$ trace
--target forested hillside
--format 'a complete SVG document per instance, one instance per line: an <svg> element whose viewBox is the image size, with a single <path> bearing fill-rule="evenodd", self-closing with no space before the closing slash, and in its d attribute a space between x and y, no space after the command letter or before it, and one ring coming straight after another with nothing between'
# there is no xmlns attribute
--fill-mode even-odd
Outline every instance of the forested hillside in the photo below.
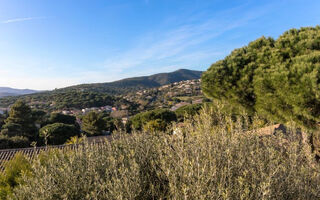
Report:
<svg viewBox="0 0 320 200"><path fill-rule="evenodd" d="M199 79L202 73L201 71L196 71L190 70L183 69L168 73L162 73L149 76L130 78L108 83L85 84L68 87L29 95L0 98L0 107L6 107L14 103L17 99L21 99L28 103L37 102L41 104L49 104L43 107L48 107L53 100L58 105L55 107L59 109L64 108L68 108L72 107L79 108L90 106L100 106L100 104L105 104L111 101L107 101L101 100L107 98L111 99L111 96L128 94L127 93L144 89L153 88L172 83L186 80Z"/></svg>
<svg viewBox="0 0 320 200"><path fill-rule="evenodd" d="M105 92L111 94L121 94L125 93L129 91L148 88L158 87L164 85L172 83L186 80L199 79L202 73L201 71L197 71L184 69L182 69L169 73L161 73L149 76L135 77L121 80L107 83L85 84L74 86L68 87L60 90L64 91L75 90L88 91Z"/></svg>

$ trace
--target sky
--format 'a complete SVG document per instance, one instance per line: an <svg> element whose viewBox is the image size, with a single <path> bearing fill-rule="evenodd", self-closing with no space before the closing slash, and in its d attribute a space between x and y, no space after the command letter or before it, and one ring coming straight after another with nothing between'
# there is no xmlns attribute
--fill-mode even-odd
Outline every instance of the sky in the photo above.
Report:
<svg viewBox="0 0 320 200"><path fill-rule="evenodd" d="M288 29L309 26L315 26L320 24L320 1L316 0L0 0L0 86L4 87L25 88L46 90L84 83L108 82L130 77L148 75L180 69L206 70L212 64L228 55L233 49L243 47L251 41L263 36L276 38Z"/></svg>

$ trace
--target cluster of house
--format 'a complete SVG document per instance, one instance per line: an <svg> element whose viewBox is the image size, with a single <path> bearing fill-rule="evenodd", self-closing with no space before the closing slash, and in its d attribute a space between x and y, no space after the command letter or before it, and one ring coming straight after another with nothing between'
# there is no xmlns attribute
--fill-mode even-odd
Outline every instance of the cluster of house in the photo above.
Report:
<svg viewBox="0 0 320 200"><path fill-rule="evenodd" d="M176 87L180 89L183 88L191 88L192 85L196 85L200 83L202 81L199 79L195 79L193 80L189 80L177 82L171 84L165 85L160 87L159 90L163 90L170 87L171 86L178 86Z"/></svg>
<svg viewBox="0 0 320 200"><path fill-rule="evenodd" d="M62 110L61 113L64 114L69 115L73 115L86 114L92 111L99 112L110 112L110 113L118 110L116 109L118 108L114 107L107 105L108 106L96 107L84 108L80 110L78 109L74 109Z"/></svg>
<svg viewBox="0 0 320 200"><path fill-rule="evenodd" d="M83 114L85 114L92 111L101 112L105 111L106 112L110 112L110 113L114 111L117 111L117 108L115 107L110 106L106 105L108 106L98 107L85 108L81 110Z"/></svg>

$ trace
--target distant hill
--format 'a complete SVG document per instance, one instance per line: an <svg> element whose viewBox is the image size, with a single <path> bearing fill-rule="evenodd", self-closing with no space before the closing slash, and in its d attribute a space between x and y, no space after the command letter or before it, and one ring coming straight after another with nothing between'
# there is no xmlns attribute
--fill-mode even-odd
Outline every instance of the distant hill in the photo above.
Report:
<svg viewBox="0 0 320 200"><path fill-rule="evenodd" d="M190 70L185 69L181 69L176 71L167 73L161 73L148 76L135 77L131 78L124 79L117 81L104 83L84 84L69 87L61 89L62 91L71 90L94 91L97 92L106 92L112 94L117 94L122 93L129 89L138 89L158 87L164 85L185 80L200 79L202 71Z"/></svg>
<svg viewBox="0 0 320 200"><path fill-rule="evenodd" d="M149 76L145 76L132 78L125 79L109 83L104 83L107 85L115 87L128 87L132 86L137 87L135 86L149 87L147 88L154 87L158 87L164 85L165 85L176 82L187 80L198 79L201 77L202 71L189 70L185 69L181 69L170 73L161 73Z"/></svg>
<svg viewBox="0 0 320 200"><path fill-rule="evenodd" d="M18 89L7 87L0 87L0 99L1 97L12 96L17 96L21 95L32 94L37 92L39 91L27 89Z"/></svg>
<svg viewBox="0 0 320 200"><path fill-rule="evenodd" d="M202 71L198 71L183 69L182 69L168 73L161 73L149 76L134 77L112 82L102 83L84 84L48 91L39 92L34 94L26 94L22 96L18 96L4 97L0 99L0 107L6 107L14 103L18 99L22 99L29 103L34 102L41 102L41 108L45 107L48 108L51 103L55 101L55 108L78 107L98 105L97 101L105 105L107 101L111 106L110 102L115 96L128 94L130 92L137 91L143 89L153 88L158 87L172 83L188 80L200 79ZM33 93L34 91L29 92Z"/></svg>

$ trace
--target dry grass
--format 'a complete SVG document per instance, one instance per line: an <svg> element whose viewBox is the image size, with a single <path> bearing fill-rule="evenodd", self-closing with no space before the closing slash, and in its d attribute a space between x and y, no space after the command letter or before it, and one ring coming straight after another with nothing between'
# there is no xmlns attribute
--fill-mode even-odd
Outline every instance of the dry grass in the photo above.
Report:
<svg viewBox="0 0 320 200"><path fill-rule="evenodd" d="M253 131L247 131L249 126L244 116L235 122L218 110L208 108L195 118L187 121L180 135L135 133L131 136L122 135L119 139L101 146L87 144L81 149L65 154L54 152L36 159L32 165L33 173L32 177L23 175L23 184L15 189L15 199L37 199L41 200L72 199L177 199L293 199L320 199L320 178L319 165L315 163L308 145L303 143L293 134L289 136L278 135L263 137Z"/></svg>

